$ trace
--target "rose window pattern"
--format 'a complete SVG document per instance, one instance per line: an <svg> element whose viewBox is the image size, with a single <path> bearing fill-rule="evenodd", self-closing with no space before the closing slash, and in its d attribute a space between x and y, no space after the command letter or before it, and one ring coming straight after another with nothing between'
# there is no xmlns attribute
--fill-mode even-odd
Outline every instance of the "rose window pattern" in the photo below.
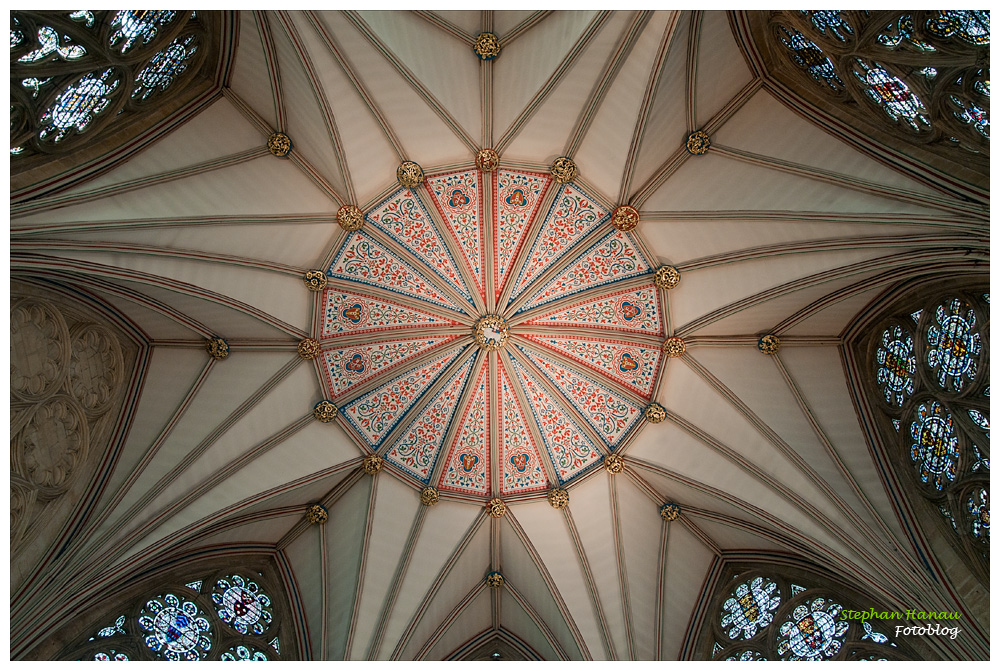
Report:
<svg viewBox="0 0 1000 671"><path fill-rule="evenodd" d="M366 211L362 229L343 233L330 258L317 326L322 349L317 361L325 394L339 409L338 419L366 453L378 453L392 470L420 489L428 485L461 498L543 494L549 487L565 485L601 464L605 455L622 450L642 424L643 410L654 398L663 358L661 347L666 336L661 293L652 280L658 266L636 230L621 232L610 223L613 209L573 182L559 184L545 171L501 169L488 173L473 168L428 174L421 186L398 189Z"/></svg>
<svg viewBox="0 0 1000 671"><path fill-rule="evenodd" d="M898 308L877 326L865 353L869 367L867 391L872 405L886 421L879 426L887 444L893 446L893 462L904 480L929 503L927 517L944 533L957 535L968 564L977 572L985 570L989 551L988 516L989 476L989 365L988 352L989 295L985 291L968 288L945 293L937 292L916 301L903 299Z"/></svg>
<svg viewBox="0 0 1000 671"><path fill-rule="evenodd" d="M769 28L777 57L792 67L796 77L810 82L831 103L838 103L853 115L877 122L891 132L911 142L936 146L947 152L959 147L963 154L985 162L989 152L989 12L956 10L899 12L895 13L843 10L772 11Z"/></svg>
<svg viewBox="0 0 1000 671"><path fill-rule="evenodd" d="M253 572L233 573L227 572L173 586L169 589L139 597L133 604L122 607L93 629L90 638L74 646L63 655L64 659L107 661L152 660L185 661L262 661L282 659L280 638L283 637L271 597L261 585L264 576Z"/></svg>
<svg viewBox="0 0 1000 671"><path fill-rule="evenodd" d="M898 659L912 658L909 650L901 648L878 623L846 618L841 613L847 608L854 610L856 606L845 606L845 599L833 598L833 590L790 575L782 575L783 569L771 572L754 569L735 574L720 591L710 625L706 645L712 643L711 658L717 660L748 661L806 661L859 659L873 655L877 658Z"/></svg>

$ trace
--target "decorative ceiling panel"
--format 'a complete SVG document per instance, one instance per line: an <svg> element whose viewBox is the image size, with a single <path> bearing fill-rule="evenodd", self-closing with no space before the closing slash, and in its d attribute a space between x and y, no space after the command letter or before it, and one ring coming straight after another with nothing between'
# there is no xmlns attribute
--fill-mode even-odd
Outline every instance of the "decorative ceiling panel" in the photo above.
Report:
<svg viewBox="0 0 1000 671"><path fill-rule="evenodd" d="M433 173L413 187L398 189L364 214L365 230L348 233L333 256L323 297L322 368L328 397L341 406L341 418L366 451L375 451L414 485L431 485L462 498L533 494L567 483L600 462L607 452L622 449L643 416L643 402L651 400L661 363L659 340L665 335L661 291L652 283L653 266L636 236L613 228L609 211L573 182L562 185L539 221L551 177L533 170L501 169L489 174L476 166ZM358 336L391 330L394 337L360 343ZM552 327L580 329L581 335L552 334ZM597 328L600 337L584 332ZM530 321L517 321L522 312Z"/></svg>

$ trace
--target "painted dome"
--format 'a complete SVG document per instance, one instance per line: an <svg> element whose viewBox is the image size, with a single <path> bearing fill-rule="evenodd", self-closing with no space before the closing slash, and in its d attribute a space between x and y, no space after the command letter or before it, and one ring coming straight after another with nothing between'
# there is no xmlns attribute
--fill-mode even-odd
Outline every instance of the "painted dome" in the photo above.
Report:
<svg viewBox="0 0 1000 671"><path fill-rule="evenodd" d="M366 213L364 229L343 233L330 258L327 287L322 294L321 355L317 358L327 396L340 408L339 421L366 453L376 453L414 485L479 499L529 494L569 484L601 463L607 454L623 451L639 427L659 381L665 330L660 291L653 282L657 264L635 230L625 232L612 225L612 210L574 182L559 184L545 171L501 169L485 173L474 168L428 175L420 188L399 188Z"/></svg>

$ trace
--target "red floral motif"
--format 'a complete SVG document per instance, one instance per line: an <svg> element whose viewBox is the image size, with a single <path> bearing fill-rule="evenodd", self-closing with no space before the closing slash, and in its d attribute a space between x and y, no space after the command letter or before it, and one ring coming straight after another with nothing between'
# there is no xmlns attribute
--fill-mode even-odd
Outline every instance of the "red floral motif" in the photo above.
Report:
<svg viewBox="0 0 1000 671"><path fill-rule="evenodd" d="M598 372L606 376L643 396L647 400L651 399L652 386L657 374L661 352L659 348L646 348L634 346L626 342L607 339L560 338L526 334L524 337L546 348L568 356L587 368ZM630 370L625 355L638 363L638 368Z"/></svg>
<svg viewBox="0 0 1000 671"><path fill-rule="evenodd" d="M495 293L498 298L513 263L524 242L524 237L528 230L542 196L551 183L551 177L542 174L499 170L493 173L494 238L495 251L494 260Z"/></svg>
<svg viewBox="0 0 1000 671"><path fill-rule="evenodd" d="M659 294L653 283L639 288L620 291L594 299L589 299L538 316L524 322L524 324L550 326L583 326L591 328L642 333L660 336L665 335L659 308ZM641 312L630 320L626 320L621 305L626 302L630 303Z"/></svg>
<svg viewBox="0 0 1000 671"><path fill-rule="evenodd" d="M500 458L503 468L502 493L525 492L544 490L547 484L538 451L530 432L527 428L524 415L503 367L499 366L498 373L500 396L499 409L499 440L501 448ZM518 467L523 458L524 465L523 469Z"/></svg>
<svg viewBox="0 0 1000 671"><path fill-rule="evenodd" d="M459 335L448 335L435 337L409 340L385 341L343 349L330 350L323 353L325 364L324 370L331 399L335 399L353 386L366 381L384 370L390 370L396 366L457 339Z"/></svg>
<svg viewBox="0 0 1000 671"><path fill-rule="evenodd" d="M480 495L490 495L489 472L489 427L487 423L488 395L488 364L484 362L479 372L474 393L465 406L457 434L451 446L438 488L444 490L456 491Z"/></svg>
<svg viewBox="0 0 1000 671"><path fill-rule="evenodd" d="M323 293L323 301L325 305L322 338L345 333L371 333L425 326L441 326L458 325L455 321L420 310L361 293L327 290Z"/></svg>
<svg viewBox="0 0 1000 671"><path fill-rule="evenodd" d="M484 279L485 239L480 222L484 220L480 205L479 170L444 174L428 178L426 182L436 209L440 212L449 234L462 252L463 259L475 280L481 296L485 299L484 293Z"/></svg>

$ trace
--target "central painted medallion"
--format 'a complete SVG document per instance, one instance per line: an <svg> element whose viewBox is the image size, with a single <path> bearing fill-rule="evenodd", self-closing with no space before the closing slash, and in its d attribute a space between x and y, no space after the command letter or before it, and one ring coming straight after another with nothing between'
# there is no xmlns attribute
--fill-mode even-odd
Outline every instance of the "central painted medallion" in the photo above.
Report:
<svg viewBox="0 0 1000 671"><path fill-rule="evenodd" d="M473 337L477 345L482 349L488 351L495 351L501 349L507 342L509 338L509 327L503 317L496 315L485 315L477 321L473 329Z"/></svg>
<svg viewBox="0 0 1000 671"><path fill-rule="evenodd" d="M602 463L606 455L622 452L643 421L643 409L653 400L662 365L665 333L661 294L653 279L658 265L646 249L637 230L619 230L612 223L613 208L574 182L558 184L547 171L499 168L487 173L472 166L463 170L427 171L423 184L399 188L365 209L361 229L344 231L331 255L314 338L323 345L316 362L328 400L339 408L335 419L366 454L384 457L385 470L415 485L479 504L497 496L543 495L551 487L565 487Z"/></svg>

